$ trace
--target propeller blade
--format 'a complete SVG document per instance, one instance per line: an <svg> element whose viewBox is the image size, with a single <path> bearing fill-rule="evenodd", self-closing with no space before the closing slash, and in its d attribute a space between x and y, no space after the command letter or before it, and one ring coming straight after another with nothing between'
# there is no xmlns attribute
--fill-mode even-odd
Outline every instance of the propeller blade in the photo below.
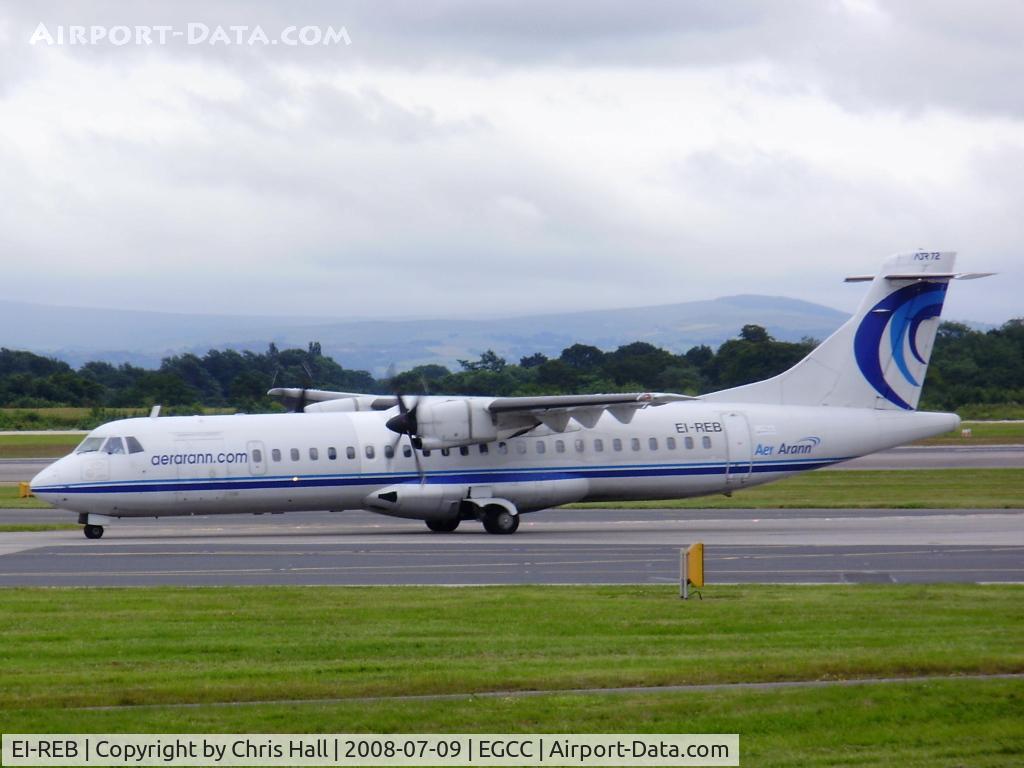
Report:
<svg viewBox="0 0 1024 768"><path fill-rule="evenodd" d="M396 392L397 405L400 413L386 421L386 427L397 434L394 444L396 447L403 435L409 438L410 448L415 462L417 475L422 486L425 482L425 475L419 453L421 449L421 441L417 434L418 426L416 415L419 398L415 399L410 407L405 398L401 393Z"/></svg>
<svg viewBox="0 0 1024 768"><path fill-rule="evenodd" d="M386 423L387 428L397 433L409 435L410 438L416 438L416 434L418 430L418 425L416 417L416 412L418 405L418 398L413 404L411 409L407 404L403 395L399 393L396 394L399 414L389 419Z"/></svg>
<svg viewBox="0 0 1024 768"><path fill-rule="evenodd" d="M410 435L410 440L412 452L414 459L418 478L421 486L425 484L425 472L424 472L420 456L419 450L416 445L415 441Z"/></svg>

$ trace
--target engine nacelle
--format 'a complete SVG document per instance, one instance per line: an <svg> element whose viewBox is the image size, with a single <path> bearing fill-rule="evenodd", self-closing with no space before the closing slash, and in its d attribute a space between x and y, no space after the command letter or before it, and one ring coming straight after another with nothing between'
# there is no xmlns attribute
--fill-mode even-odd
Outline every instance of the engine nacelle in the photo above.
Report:
<svg viewBox="0 0 1024 768"><path fill-rule="evenodd" d="M508 430L509 434L501 434L495 424L492 416L486 409L486 403L468 399L429 400L419 405L416 410L417 434L421 441L424 449L433 450L489 442L509 436L513 431Z"/></svg>
<svg viewBox="0 0 1024 768"><path fill-rule="evenodd" d="M363 504L365 508L375 512L410 519L428 520L437 519L450 519L458 516L458 505L460 500L468 494L467 486L449 485L421 485L408 483L394 485L380 489L365 497Z"/></svg>

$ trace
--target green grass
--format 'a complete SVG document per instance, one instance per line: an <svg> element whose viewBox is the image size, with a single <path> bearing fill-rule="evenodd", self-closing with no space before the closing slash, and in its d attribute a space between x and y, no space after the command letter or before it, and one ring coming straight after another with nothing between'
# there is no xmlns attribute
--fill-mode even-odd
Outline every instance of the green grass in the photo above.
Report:
<svg viewBox="0 0 1024 768"><path fill-rule="evenodd" d="M70 435L65 434L41 435L35 434L15 435L9 434L0 436L0 458L56 458L69 454L82 440L85 433Z"/></svg>
<svg viewBox="0 0 1024 768"><path fill-rule="evenodd" d="M737 491L732 497L714 496L689 499L627 502L600 502L572 505L577 508L640 508L757 509L780 508L884 508L903 509L926 508L1024 508L1024 469L1003 468L998 469L876 470L829 470L805 473L766 485Z"/></svg>
<svg viewBox="0 0 1024 768"><path fill-rule="evenodd" d="M578 695L429 701L293 702L300 699L608 686L850 678L1024 671L1024 586L876 586L841 587L708 586L704 601L679 601L672 587L331 588L0 589L0 718L6 732L739 732L744 765L1009 765L1024 749L1024 684L1019 680L959 680L843 688ZM213 701L290 700L294 703L213 706ZM77 709L87 705L144 705L112 710Z"/></svg>
<svg viewBox="0 0 1024 768"><path fill-rule="evenodd" d="M76 524L50 523L39 523L37 524L0 524L0 533L26 533L61 530L72 530L80 527Z"/></svg>
<svg viewBox="0 0 1024 768"><path fill-rule="evenodd" d="M847 688L669 694L607 695L561 695L536 698L258 705L241 707L151 708L129 711L17 711L4 713L6 732L135 733L211 732L246 733L301 732L423 733L530 732L596 733L625 732L739 733L742 766L901 766L908 768L943 766L1000 767L1019 764L1024 748L1024 698L1021 681L962 681Z"/></svg>
<svg viewBox="0 0 1024 768"><path fill-rule="evenodd" d="M21 498L19 488L17 484L0 484L0 509L48 509L53 508L49 504L33 496Z"/></svg>
<svg viewBox="0 0 1024 768"><path fill-rule="evenodd" d="M410 588L14 589L0 591L0 615L5 616L0 664L6 681L0 688L0 708L282 699L638 685L845 678L896 675L1024 671L1024 588L1012 586L799 587L711 586L702 601L680 602L671 587L514 587L457 589Z"/></svg>
<svg viewBox="0 0 1024 768"><path fill-rule="evenodd" d="M119 408L113 409L81 407L51 407L49 408L0 408L0 430L35 430L92 429L100 424L118 419L148 415L149 408ZM198 412L209 415L218 414L228 414L236 412L234 408L221 408L186 406L171 406L163 409L163 415L190 415Z"/></svg>
<svg viewBox="0 0 1024 768"><path fill-rule="evenodd" d="M964 419L977 420L1024 419L1024 404L1016 402L967 404L956 408L956 412ZM938 407L930 407L922 404L921 410L936 410L940 411L948 409Z"/></svg>
<svg viewBox="0 0 1024 768"><path fill-rule="evenodd" d="M977 421L963 421L961 429L917 442L921 445L939 445L962 446L1009 444L1019 445L1024 443L1024 421L997 422ZM972 433L970 437L964 437L961 433L962 429L970 429Z"/></svg>

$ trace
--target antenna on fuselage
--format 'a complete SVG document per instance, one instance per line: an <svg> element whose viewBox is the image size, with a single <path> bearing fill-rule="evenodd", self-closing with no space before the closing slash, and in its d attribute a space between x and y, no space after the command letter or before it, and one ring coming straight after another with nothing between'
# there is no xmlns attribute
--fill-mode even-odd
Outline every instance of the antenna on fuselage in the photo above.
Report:
<svg viewBox="0 0 1024 768"><path fill-rule="evenodd" d="M161 404L156 404L152 406L149 415L150 418L156 418L160 416L161 410Z"/></svg>

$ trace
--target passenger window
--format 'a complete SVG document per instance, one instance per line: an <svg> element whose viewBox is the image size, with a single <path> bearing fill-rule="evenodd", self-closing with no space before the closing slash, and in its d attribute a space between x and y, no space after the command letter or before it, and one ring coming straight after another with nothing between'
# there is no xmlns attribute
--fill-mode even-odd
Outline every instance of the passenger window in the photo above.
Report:
<svg viewBox="0 0 1024 768"><path fill-rule="evenodd" d="M141 453L144 449L136 438L132 436L125 438L129 454Z"/></svg>
<svg viewBox="0 0 1024 768"><path fill-rule="evenodd" d="M365 448L365 454L367 459L371 459L375 458L375 449L373 445L367 445Z"/></svg>
<svg viewBox="0 0 1024 768"><path fill-rule="evenodd" d="M542 441L538 440L536 443L536 450L538 454L544 454L546 450L546 444Z"/></svg>
<svg viewBox="0 0 1024 768"><path fill-rule="evenodd" d="M622 451L622 442L620 438L616 438L612 440L613 451Z"/></svg>
<svg viewBox="0 0 1024 768"><path fill-rule="evenodd" d="M319 456L317 448L311 447L309 450L309 458L314 461L317 461Z"/></svg>
<svg viewBox="0 0 1024 768"><path fill-rule="evenodd" d="M333 461L337 460L337 451L335 447L328 447L327 454L329 460Z"/></svg>
<svg viewBox="0 0 1024 768"><path fill-rule="evenodd" d="M490 451L487 444L480 444L479 447L479 451L481 455L486 454Z"/></svg>
<svg viewBox="0 0 1024 768"><path fill-rule="evenodd" d="M631 438L631 447L633 451L639 451L641 448L641 444L639 438Z"/></svg>
<svg viewBox="0 0 1024 768"><path fill-rule="evenodd" d="M263 459L261 450L257 449L253 449L252 456L254 463L262 463Z"/></svg>
<svg viewBox="0 0 1024 768"><path fill-rule="evenodd" d="M110 437L103 446L103 452L111 455L116 454L124 454L125 451L123 443L120 437Z"/></svg>
<svg viewBox="0 0 1024 768"><path fill-rule="evenodd" d="M273 462L281 462L281 453L279 449L272 449L271 455Z"/></svg>
<svg viewBox="0 0 1024 768"><path fill-rule="evenodd" d="M657 438L651 437L649 440L649 446L650 450L654 451L658 451L658 442Z"/></svg>
<svg viewBox="0 0 1024 768"><path fill-rule="evenodd" d="M403 445L403 456L407 458L412 457L412 448L408 445Z"/></svg>
<svg viewBox="0 0 1024 768"><path fill-rule="evenodd" d="M575 439L575 450L580 453L584 452L585 447L583 439Z"/></svg>
<svg viewBox="0 0 1024 768"><path fill-rule="evenodd" d="M565 444L563 440L560 439L555 441L555 448L557 453L565 453Z"/></svg>
<svg viewBox="0 0 1024 768"><path fill-rule="evenodd" d="M595 452L603 452L604 446L603 439L598 438L594 440L594 448Z"/></svg>
<svg viewBox="0 0 1024 768"><path fill-rule="evenodd" d="M293 447L290 451L290 456L292 461L295 462L299 461L300 457L299 449Z"/></svg>
<svg viewBox="0 0 1024 768"><path fill-rule="evenodd" d="M527 447L524 441L519 441L516 445L516 450L518 454L525 454L527 451Z"/></svg>
<svg viewBox="0 0 1024 768"><path fill-rule="evenodd" d="M669 450L676 450L676 439L673 437L666 437L666 448Z"/></svg>
<svg viewBox="0 0 1024 768"><path fill-rule="evenodd" d="M685 439L685 448L689 450L694 448L694 441L692 437L687 436Z"/></svg>
<svg viewBox="0 0 1024 768"><path fill-rule="evenodd" d="M460 455L464 456L468 456L469 452L469 450L468 446L461 446L459 449Z"/></svg>
<svg viewBox="0 0 1024 768"><path fill-rule="evenodd" d="M702 446L707 449L712 447L712 444L710 436L702 436Z"/></svg>
<svg viewBox="0 0 1024 768"><path fill-rule="evenodd" d="M504 455L508 454L508 447L507 443L503 442L499 442L498 446L498 450L499 454Z"/></svg>
<svg viewBox="0 0 1024 768"><path fill-rule="evenodd" d="M356 452L354 447L348 446L346 449L346 455L348 459L353 460L356 458Z"/></svg>
<svg viewBox="0 0 1024 768"><path fill-rule="evenodd" d="M391 444L385 445L384 452L386 458L390 459L394 457L394 447Z"/></svg>

